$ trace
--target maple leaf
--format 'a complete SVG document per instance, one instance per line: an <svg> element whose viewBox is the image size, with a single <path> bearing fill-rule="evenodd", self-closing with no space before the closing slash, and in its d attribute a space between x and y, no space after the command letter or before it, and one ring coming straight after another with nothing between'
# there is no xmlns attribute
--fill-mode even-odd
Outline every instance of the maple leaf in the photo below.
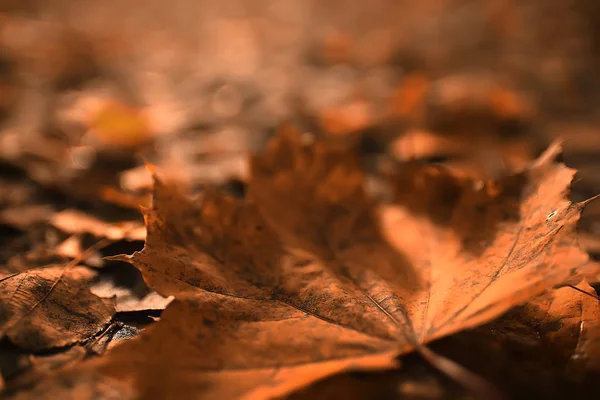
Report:
<svg viewBox="0 0 600 400"><path fill-rule="evenodd" d="M68 267L55 265L31 270L3 278L0 282L0 337L7 337L15 344L22 348L33 350L41 350L65 346L88 339L102 329L111 319L114 313L114 307L111 300L103 300L89 292L86 282L94 275L85 267Z"/></svg>
<svg viewBox="0 0 600 400"><path fill-rule="evenodd" d="M584 203L573 204L568 199L569 186L575 171L554 160L561 147L554 145L528 170L495 182L479 183L453 177L439 167L424 167L402 172L395 178L395 204L377 208L378 216L368 222L364 215L373 213L362 188L363 177L356 160L348 153L321 145L303 146L299 135L289 132L273 140L263 156L255 158L249 192L263 216L277 232L295 245L320 257L325 252L341 264L345 277L366 296L377 302L374 306L386 311L389 327L392 320L408 324L414 330L416 342L425 342L486 321L515 305L565 281L589 263L589 256L579 249L574 231ZM410 263L409 267L419 273L423 284L419 288L406 278L406 269L389 252L373 251L373 226L378 223L381 234L394 250Z"/></svg>
<svg viewBox="0 0 600 400"><path fill-rule="evenodd" d="M573 204L566 199L574 171L553 160L559 147L550 148L530 169L504 180L477 185L472 181L458 179L434 167L405 171L396 178L396 199L390 204L377 204L366 195L360 164L352 153L320 142L308 143L294 131L286 130L271 141L264 153L252 158L248 200L236 200L209 189L198 199L190 200L169 185L156 181L153 207L144 213L148 233L144 249L127 259L140 269L148 285L163 296L175 296L160 320L137 338L114 349L107 357L70 372L59 381L43 383L31 393L70 391L62 383L98 393L119 390L146 398L234 398L257 399L284 395L320 378L348 369L388 368L397 365L397 356L416 349L433 358L423 344L452 333L479 325L577 275L590 260L576 244L575 225L585 203Z"/></svg>

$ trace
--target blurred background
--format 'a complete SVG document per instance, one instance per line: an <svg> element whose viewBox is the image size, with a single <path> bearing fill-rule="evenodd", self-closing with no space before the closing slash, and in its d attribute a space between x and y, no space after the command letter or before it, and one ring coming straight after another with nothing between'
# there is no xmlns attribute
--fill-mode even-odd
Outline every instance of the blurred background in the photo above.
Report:
<svg viewBox="0 0 600 400"><path fill-rule="evenodd" d="M235 0L212 1L100 0L0 0L0 158L5 166L17 168L37 183L93 203L99 199L127 207L145 202L142 194L151 184L142 162L157 164L163 172L187 185L222 184L241 192L247 175L246 152L259 149L282 121L292 120L309 131L356 143L366 154L384 156L395 161L417 160L445 163L458 171L481 178L493 177L524 167L557 136L566 139L568 165L582 169L575 197L584 198L600 192L600 137L597 131L600 48L600 4L592 0L486 0L363 1Z"/></svg>
<svg viewBox="0 0 600 400"><path fill-rule="evenodd" d="M47 207L40 211L35 192L40 186L64 197L51 205L56 212L74 200L92 208L108 204L129 210L148 203L151 181L143 163L157 164L162 173L194 190L208 184L220 185L236 194L243 195L248 151L260 149L282 121L292 121L298 128L357 147L365 157L367 169L376 173L386 163L420 162L443 163L460 173L482 179L493 178L523 168L557 137L565 140L567 164L581 170L573 195L577 201L600 192L600 141L597 106L600 86L600 4L592 0L486 0L363 1L235 0L214 1L98 0L0 0L0 156L3 184L0 191L1 219L15 222L48 218ZM600 207L591 205L583 222L586 244L595 247L595 233L600 232ZM33 182L35 190L24 191L21 177Z"/></svg>
<svg viewBox="0 0 600 400"><path fill-rule="evenodd" d="M144 163L156 165L162 174L193 191L215 184L235 195L243 196L248 175L247 155L261 148L283 121L359 151L372 182L391 165L413 162L444 164L458 173L480 179L491 179L524 168L556 138L564 140L566 164L581 170L574 185L573 200L582 200L600 192L600 2L593 0L346 0L169 0L0 0L0 277L79 257L99 272L93 293L141 301L151 294L136 269L101 258L142 248L145 232L137 206L149 204L152 181ZM508 381L522 394L553 394L560 371L547 371L549 365L558 365L535 325L526 342L513 324L493 326L491 332L509 332L510 339L497 345L489 359L502 358L508 345L515 347L498 381ZM600 254L600 201L588 206L581 224L581 242L592 254ZM0 359L0 373L7 381L24 369L23 353L16 351ZM112 242L97 252L83 251L101 238ZM463 348L471 349L475 341L468 337ZM513 372L515 363L526 369ZM451 357L461 361L462 352Z"/></svg>

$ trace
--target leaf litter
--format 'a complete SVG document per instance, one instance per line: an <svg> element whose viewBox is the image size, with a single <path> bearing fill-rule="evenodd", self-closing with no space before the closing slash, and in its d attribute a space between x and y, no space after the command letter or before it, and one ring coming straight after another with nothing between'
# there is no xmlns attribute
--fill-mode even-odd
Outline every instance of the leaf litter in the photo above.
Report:
<svg viewBox="0 0 600 400"><path fill-rule="evenodd" d="M574 227L587 200L597 192L595 119L584 110L593 108L593 50L587 1L575 7L506 4L459 7L453 1L431 10L430 4L371 5L369 14L350 6L344 13L307 2L303 13L292 2L265 8L258 19L240 16L255 11L249 2L235 19L201 1L192 7L188 22L173 4L156 8L130 27L127 20L107 32L98 28L120 18L127 5L16 5L19 10L0 13L0 87L0 152L2 176L0 195L0 277L5 290L0 351L0 389L20 397L209 397L374 398L464 398L453 379L485 399L491 384L515 397L584 397L597 372L598 321L595 291L580 280L585 276L597 288L598 268L579 251ZM146 230L134 209L149 206L153 180L143 169L143 159L159 166L154 208L145 211L149 234L145 249L126 259L142 271L107 256L139 250ZM529 168L532 158L556 136L567 136L565 162L582 170L574 186L574 203L567 201L573 172L555 160L556 146ZM587 207L582 226L585 249L597 255L596 202ZM303 134L283 131L261 152L278 120L293 115ZM471 37L484 41L492 56L471 45ZM155 13L165 29L151 32ZM547 47L548 30L561 33ZM581 124L560 118L582 115ZM526 17L533 6L542 17ZM299 31L318 33L308 40Z"/></svg>
<svg viewBox="0 0 600 400"><path fill-rule="evenodd" d="M385 203L375 202L365 190L365 179L354 153L321 140L308 141L292 129L284 128L260 154L252 157L247 199L238 200L210 188L193 200L156 177L153 206L143 212L148 232L144 249L131 256L118 256L138 267L149 286L163 296L175 296L158 321L134 339L119 345L103 358L87 362L35 386L26 396L47 392L75 395L120 391L144 398L182 397L223 398L268 398L286 395L317 380L342 371L392 368L398 365L398 356L417 349L448 374L458 368L422 345L461 330L473 328L560 285L580 280L597 268L577 245L575 226L585 203L572 203L567 198L574 171L556 160L561 146L552 146L528 169L498 181L478 182L457 178L441 168L427 167L399 170L389 178L393 200ZM468 376L461 369L456 378Z"/></svg>

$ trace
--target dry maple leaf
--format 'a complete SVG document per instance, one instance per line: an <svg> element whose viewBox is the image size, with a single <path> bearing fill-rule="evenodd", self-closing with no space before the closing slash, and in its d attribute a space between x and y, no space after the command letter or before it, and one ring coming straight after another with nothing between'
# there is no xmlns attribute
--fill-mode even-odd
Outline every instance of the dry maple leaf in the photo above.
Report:
<svg viewBox="0 0 600 400"><path fill-rule="evenodd" d="M104 300L92 294L87 287L87 282L93 275L90 270L83 267L48 266L9 276L0 280L0 337L7 337L15 344L22 348L33 350L41 350L65 346L88 339L102 329L111 319L114 313L114 307L111 300Z"/></svg>
<svg viewBox="0 0 600 400"><path fill-rule="evenodd" d="M145 248L130 258L150 287L163 295L177 298L166 308L161 320L138 337L116 348L105 358L61 376L59 380L44 382L27 395L35 396L48 391L69 395L120 390L145 398L230 398L261 399L284 395L322 377L348 369L386 368L396 365L396 357L415 348L430 356L423 343L489 321L513 306L526 301L578 274L578 268L588 265L588 256L578 248L574 231L583 204L571 204L566 198L574 171L553 160L558 148L552 148L529 169L518 175L479 186L436 169L406 171L395 182L404 182L411 191L404 193L398 188L395 204L376 204L365 194L363 176L355 155L322 142L310 143L288 129L272 140L264 153L253 158L248 200L236 200L209 189L199 200L189 200L172 187L157 180L153 207L144 213L148 232ZM444 185L427 185L431 178Z"/></svg>
<svg viewBox="0 0 600 400"><path fill-rule="evenodd" d="M369 207L362 186L363 177L356 160L349 154L320 144L305 146L296 134L289 132L273 140L264 155L254 159L249 192L266 221L288 242L326 261L333 259L324 269L333 270L332 264L344 265L340 270L346 279L386 315L388 327L409 323L416 336L407 338L409 347L479 324L555 285L561 284L589 262L589 256L578 248L575 232L577 220L585 203L572 204L568 199L569 187L575 171L553 160L560 150L558 145L552 147L528 170L495 182L479 183L455 178L440 168L425 167L401 173L396 177L396 203L377 208L378 216L369 220L364 214L374 212L374 206ZM406 278L406 270L386 252L372 250L375 224L388 243L420 276L423 284L419 287ZM310 312L323 312L302 301L298 305Z"/></svg>

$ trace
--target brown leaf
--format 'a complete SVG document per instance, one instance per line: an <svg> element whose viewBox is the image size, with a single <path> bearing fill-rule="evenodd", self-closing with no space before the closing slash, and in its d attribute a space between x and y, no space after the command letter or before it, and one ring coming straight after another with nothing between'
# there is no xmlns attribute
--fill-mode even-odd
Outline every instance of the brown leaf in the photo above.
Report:
<svg viewBox="0 0 600 400"><path fill-rule="evenodd" d="M486 136L474 139L471 135L455 135L451 136L420 129L411 129L391 143L390 154L399 161L425 160L439 160L454 173L469 176L475 179L485 179L496 178L525 169L534 159L532 141L528 139L501 140L492 136Z"/></svg>
<svg viewBox="0 0 600 400"><path fill-rule="evenodd" d="M331 107L324 110L320 120L320 124L324 131L334 135L345 135L360 132L369 126L373 121L373 113L370 106L366 101L360 100L353 101L338 107Z"/></svg>
<svg viewBox="0 0 600 400"><path fill-rule="evenodd" d="M153 291L141 296L137 295L134 291L129 288L117 285L113 282L109 280L101 280L91 285L90 289L93 294L101 298L107 299L114 298L116 303L115 308L117 312L129 312L147 310L162 310L172 301L173 297L164 297Z"/></svg>
<svg viewBox="0 0 600 400"><path fill-rule="evenodd" d="M13 392L17 390L21 387L28 387L34 384L50 374L56 373L60 370L81 363L86 356L86 351L84 347L76 345L64 351L41 355L23 354L11 354L14 363L18 365L18 368L8 369L9 373L5 375L7 384L5 389L9 392Z"/></svg>
<svg viewBox="0 0 600 400"><path fill-rule="evenodd" d="M87 391L92 390L104 395L101 386L114 376L120 381L125 376L129 382L122 381L123 392L131 391L144 398L248 398L268 398L286 393L324 376L359 366L364 369L395 366L391 353L373 351L381 341L357 332L352 333L287 306L234 298L202 291L194 302L175 301L164 312L160 322L146 329L139 339L133 339L114 349L106 359L79 368L59 381L45 382L36 389L38 394L61 389L61 381L68 380L82 385ZM315 335L298 335L298 331L313 331ZM256 347L257 341L270 345ZM315 339L321 345L315 346ZM247 347L242 352L240 346ZM341 334L344 338L340 344Z"/></svg>
<svg viewBox="0 0 600 400"><path fill-rule="evenodd" d="M569 310L576 315L575 323L579 334L577 345L571 357L570 362L571 373L583 375L584 371L600 371L600 303L597 298L597 292L585 281L576 287L582 291L591 294L592 296L580 293L576 297L571 294L575 299L570 302Z"/></svg>
<svg viewBox="0 0 600 400"><path fill-rule="evenodd" d="M106 202L110 203L126 208L132 208L137 209L141 206L149 206L151 199L151 195L137 195L124 192L118 190L110 186L106 186L100 190L99 197Z"/></svg>
<svg viewBox="0 0 600 400"><path fill-rule="evenodd" d="M21 230L25 230L37 223L46 221L52 212L52 207L48 205L44 199L46 194L38 187L22 177L12 177L0 178L0 223L15 227ZM4 171L3 174L10 175Z"/></svg>
<svg viewBox="0 0 600 400"><path fill-rule="evenodd" d="M174 188L157 180L153 208L144 212L148 231L145 248L130 259L141 270L148 285L164 296L176 296L159 321L139 337L115 349L105 358L63 378L80 389L97 390L107 376L124 384L127 390L146 398L183 397L260 399L283 395L327 375L349 369L387 368L396 365L396 357L435 339L489 321L514 306L572 278L589 259L577 246L574 230L583 204L571 204L566 198L574 171L553 160L558 148L552 148L529 169L508 179L479 186L436 169L412 170L397 178L396 203L387 205L375 204L366 194L358 161L352 154L321 142L309 143L289 129L273 139L264 153L253 158L248 200L234 200L209 189L199 199L189 200ZM64 390L59 381L45 383L36 390Z"/></svg>
<svg viewBox="0 0 600 400"><path fill-rule="evenodd" d="M48 220L49 216L52 215L52 208L47 205L27 205L19 207L7 208L0 211L0 223L15 227L24 230L39 222Z"/></svg>
<svg viewBox="0 0 600 400"><path fill-rule="evenodd" d="M0 264L0 279L35 268L45 267L46 266L65 263L69 261L68 256L61 252L60 245L61 235L52 228L50 229L44 226L29 229L27 232L16 235L2 243L2 261Z"/></svg>
<svg viewBox="0 0 600 400"><path fill-rule="evenodd" d="M254 161L250 191L266 220L289 242L325 259L335 258L347 266L344 272L371 298L381 297L389 302L384 308L398 321L410 320L421 341L426 341L469 327L477 325L567 279L588 262L588 255L578 248L574 232L583 204L572 204L567 200L568 188L575 171L553 161L560 148L556 146L551 148L528 170L498 182L491 182L478 187L472 182L458 180L436 168L413 171L397 178L397 205L380 208L381 232L421 276L424 286L417 288L401 274L403 270L396 265L395 274L382 270L386 263L380 251L365 251L359 238L374 238L373 232L365 234L373 223L360 221L361 177L357 162L321 145L303 146L294 133L288 133L273 140L266 154ZM329 220L336 212L344 214L333 221ZM355 241L347 246L346 237ZM347 257L348 248L354 253Z"/></svg>
<svg viewBox="0 0 600 400"><path fill-rule="evenodd" d="M577 379L589 371L600 371L600 366L598 362L600 354L600 302L595 298L596 292L585 280L575 287L565 287L545 293L528 302L523 306L522 315L525 322L536 326L536 337L541 339L546 343L553 343L556 351L561 351L563 363L556 362L555 367L564 369L570 379Z"/></svg>
<svg viewBox="0 0 600 400"><path fill-rule="evenodd" d="M563 398L567 397L582 398L597 386L594 380L598 369L592 362L598 359L593 353L586 357L577 357L578 342L594 343L593 337L585 338L586 334L582 334L582 328L587 331L596 329L597 324L586 308L598 309L600 303L588 294L584 294L570 287L564 287L546 292L522 305L515 307L500 317L482 326L456 334L432 344L432 348L438 353L458 362L496 385L511 398ZM576 287L589 293L595 293L584 280ZM407 374L411 358L407 360L399 374Z"/></svg>
<svg viewBox="0 0 600 400"><path fill-rule="evenodd" d="M119 223L110 223L99 219L91 215L75 210L64 210L53 214L50 220L51 224L62 231L71 234L89 233L98 237L105 237L111 240L120 240L124 239L131 240L144 240L146 235L146 230L138 221L126 221Z"/></svg>
<svg viewBox="0 0 600 400"><path fill-rule="evenodd" d="M34 269L4 278L0 282L0 337L7 337L14 343L20 347L33 350L40 350L69 345L87 339L102 329L110 320L115 311L111 301L105 301L90 293L87 287L87 281L94 275L84 267L51 266L44 268Z"/></svg>
<svg viewBox="0 0 600 400"><path fill-rule="evenodd" d="M401 86L396 91L393 96L391 105L393 112L402 118L410 120L415 123L421 122L425 115L424 107L427 94L430 89L431 83L427 76L423 73L419 72L415 72L405 77Z"/></svg>
<svg viewBox="0 0 600 400"><path fill-rule="evenodd" d="M113 100L99 106L95 113L89 116L88 122L92 135L104 145L123 148L137 148L149 141L152 135L147 118L141 111L127 104L121 103Z"/></svg>

